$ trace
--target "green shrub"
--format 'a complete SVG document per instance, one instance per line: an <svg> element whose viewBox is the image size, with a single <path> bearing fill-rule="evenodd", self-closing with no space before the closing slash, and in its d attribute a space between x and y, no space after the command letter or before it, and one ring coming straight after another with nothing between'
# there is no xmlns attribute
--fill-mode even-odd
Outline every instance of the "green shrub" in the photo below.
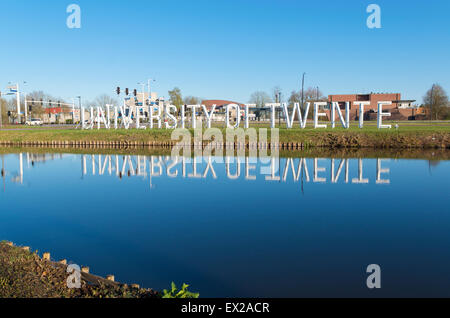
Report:
<svg viewBox="0 0 450 318"><path fill-rule="evenodd" d="M200 294L198 293L192 293L186 289L190 286L184 283L181 289L182 290L178 290L174 282L172 282L170 291L164 289L162 294L162 298L199 298Z"/></svg>

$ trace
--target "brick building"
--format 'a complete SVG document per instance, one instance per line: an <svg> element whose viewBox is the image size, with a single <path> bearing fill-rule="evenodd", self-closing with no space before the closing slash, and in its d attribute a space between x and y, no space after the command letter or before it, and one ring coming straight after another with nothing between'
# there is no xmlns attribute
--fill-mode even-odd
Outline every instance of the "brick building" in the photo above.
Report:
<svg viewBox="0 0 450 318"><path fill-rule="evenodd" d="M329 95L328 98L329 108L326 112L329 120L331 117L331 103L338 102L343 115L345 115L346 102L350 102L350 120L358 120L360 115L359 112L359 104L355 104L355 102L368 102L371 104L365 105L364 111L364 119L369 120L376 119L376 115L378 111L378 102L391 102L392 104L383 106L383 111L387 111L391 113L390 119L399 120L405 120L413 118L418 110L416 106L413 106L414 100L401 100L401 93L382 93L380 94L374 93L368 94L356 94L334 95Z"/></svg>
<svg viewBox="0 0 450 318"><path fill-rule="evenodd" d="M78 109L73 109L70 107L52 107L50 108L45 108L44 110L44 114L41 119L42 119L44 123L49 124L60 123L62 124L69 120L73 120L77 122L81 120L80 115L80 110Z"/></svg>

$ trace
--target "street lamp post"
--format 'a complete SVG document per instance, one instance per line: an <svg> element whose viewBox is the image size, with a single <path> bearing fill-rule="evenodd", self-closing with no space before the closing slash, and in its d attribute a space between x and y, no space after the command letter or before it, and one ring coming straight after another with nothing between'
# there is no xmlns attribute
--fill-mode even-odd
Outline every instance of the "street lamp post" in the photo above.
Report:
<svg viewBox="0 0 450 318"><path fill-rule="evenodd" d="M19 125L21 122L21 117L20 113L21 111L20 94L19 83L17 83L16 85L17 93L16 91L17 103L17 119Z"/></svg>
<svg viewBox="0 0 450 318"><path fill-rule="evenodd" d="M78 98L79 102L80 119L81 122L82 114L81 116L82 109L81 104L82 106L81 101L81 96L77 96L76 98ZM82 125L84 124L83 122Z"/></svg>
<svg viewBox="0 0 450 318"><path fill-rule="evenodd" d="M75 123L75 100L76 99L72 98L72 125L76 124Z"/></svg>
<svg viewBox="0 0 450 318"><path fill-rule="evenodd" d="M21 122L21 109L20 92L20 88L19 83L16 83L15 86L16 86L16 90L17 106L17 119L19 125ZM25 85L28 83L25 81L22 83ZM25 111L25 118L26 116L26 109ZM13 83L9 82L10 85ZM25 97L26 99L26 94ZM26 105L26 100L25 103Z"/></svg>
<svg viewBox="0 0 450 318"><path fill-rule="evenodd" d="M282 102L281 97L281 92L279 92L278 95L278 101L280 104L278 115L279 115L279 128L281 128L281 110L282 112L281 107Z"/></svg>
<svg viewBox="0 0 450 318"><path fill-rule="evenodd" d="M142 110L144 113L144 107L146 106L145 89L146 84L144 83L139 83L137 84L142 86ZM140 110L138 107L140 105L138 105L136 111L136 113L141 111ZM150 114L149 111L148 114ZM150 111L150 108L149 109Z"/></svg>
<svg viewBox="0 0 450 318"><path fill-rule="evenodd" d="M144 107L145 104L145 100L144 102L145 98L145 88L146 84L144 83L139 83L137 84L142 86L142 103Z"/></svg>
<svg viewBox="0 0 450 318"><path fill-rule="evenodd" d="M26 123L28 116L28 110L27 95L25 91L24 93L24 107L25 121Z"/></svg>
<svg viewBox="0 0 450 318"><path fill-rule="evenodd" d="M432 111L433 109L433 99L434 95L433 97L434 89L435 85L433 84L431 89L430 104L430 121L434 120L433 119L432 117L433 113Z"/></svg>
<svg viewBox="0 0 450 318"><path fill-rule="evenodd" d="M27 106L28 108L27 101L27 95L25 91L24 93L24 106L25 110L24 108L25 122L27 119L28 113L27 113L28 111ZM28 83L25 81L23 82L24 86Z"/></svg>
<svg viewBox="0 0 450 318"><path fill-rule="evenodd" d="M304 88L305 74L306 74L304 71L302 78L302 88L301 99L302 105L301 107L303 113L304 110Z"/></svg>
<svg viewBox="0 0 450 318"><path fill-rule="evenodd" d="M154 79L148 79L147 82L148 88L149 98L151 101L151 87L150 83L152 82L156 82L156 80Z"/></svg>
<svg viewBox="0 0 450 318"><path fill-rule="evenodd" d="M20 84L16 83L16 90L15 95L16 93L16 99L17 121L20 122L20 100L19 85ZM7 83L9 84L12 85L12 82ZM11 87L13 86L10 86L10 90L12 90Z"/></svg>

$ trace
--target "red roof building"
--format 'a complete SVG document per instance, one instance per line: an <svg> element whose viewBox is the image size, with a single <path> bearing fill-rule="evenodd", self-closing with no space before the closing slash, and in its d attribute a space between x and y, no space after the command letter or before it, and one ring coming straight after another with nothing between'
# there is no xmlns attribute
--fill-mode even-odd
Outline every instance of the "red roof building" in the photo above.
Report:
<svg viewBox="0 0 450 318"><path fill-rule="evenodd" d="M220 109L225 107L228 105L232 104L236 104L242 107L246 105L237 102L225 100L204 100L203 102L202 100L202 105L205 105L209 112L213 105L216 105L216 109Z"/></svg>
<svg viewBox="0 0 450 318"><path fill-rule="evenodd" d="M59 114L63 112L63 109L60 107L56 107L52 108L45 108L45 113L48 114Z"/></svg>

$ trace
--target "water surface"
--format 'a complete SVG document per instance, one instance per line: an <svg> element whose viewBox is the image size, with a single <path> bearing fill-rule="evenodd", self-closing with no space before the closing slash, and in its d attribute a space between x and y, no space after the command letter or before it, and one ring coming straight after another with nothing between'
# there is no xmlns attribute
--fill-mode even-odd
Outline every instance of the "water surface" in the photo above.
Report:
<svg viewBox="0 0 450 318"><path fill-rule="evenodd" d="M168 287L171 281L188 283L204 297L331 297L450 296L450 225L449 192L450 162L407 159L347 158L287 158L258 160L244 157L201 157L189 158L165 156L52 154L24 153L2 154L2 163L5 174L1 182L0 238L31 247L41 252L50 251L54 260L67 259L76 264L89 266L92 272L99 275L114 274L119 282L136 283L159 290ZM382 272L382 289L370 291L366 285L368 264L380 264Z"/></svg>

